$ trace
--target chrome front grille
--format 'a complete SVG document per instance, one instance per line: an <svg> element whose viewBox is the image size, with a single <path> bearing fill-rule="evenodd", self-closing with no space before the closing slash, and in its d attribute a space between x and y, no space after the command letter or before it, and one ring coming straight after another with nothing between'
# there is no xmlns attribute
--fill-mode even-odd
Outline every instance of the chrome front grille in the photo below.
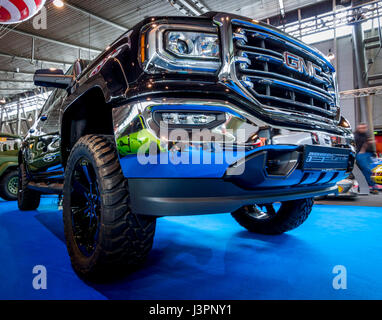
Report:
<svg viewBox="0 0 382 320"><path fill-rule="evenodd" d="M234 19L232 22L237 78L263 106L286 110L319 118L336 119L338 110L334 76L334 70L328 62L317 52L296 40L274 30L258 24Z"/></svg>

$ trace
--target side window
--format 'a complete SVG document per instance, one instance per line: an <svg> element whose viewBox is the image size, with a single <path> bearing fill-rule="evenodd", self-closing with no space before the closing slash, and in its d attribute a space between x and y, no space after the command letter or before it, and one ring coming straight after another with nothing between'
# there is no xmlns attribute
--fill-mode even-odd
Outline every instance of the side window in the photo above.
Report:
<svg viewBox="0 0 382 320"><path fill-rule="evenodd" d="M7 137L0 137L0 152L3 151L13 151L18 150L21 142L20 139L18 139Z"/></svg>
<svg viewBox="0 0 382 320"><path fill-rule="evenodd" d="M39 121L37 125L37 129L40 130L41 130L44 125L44 121L43 123L40 119L42 116L46 116L48 111L50 108L54 100L54 98L58 89L55 89L50 95L41 109L39 117L37 121Z"/></svg>
<svg viewBox="0 0 382 320"><path fill-rule="evenodd" d="M40 130L42 134L49 134L56 133L59 131L61 107L63 100L67 95L67 91L64 89L55 89L49 97L43 107L40 116L46 116L48 120L44 121L40 121L38 125L38 129ZM67 76L73 73L73 65L66 73Z"/></svg>
<svg viewBox="0 0 382 320"><path fill-rule="evenodd" d="M57 89L55 89L50 95L43 106L40 112L40 118L43 115L45 115L47 110L49 109L49 107L52 103L54 99L54 97L56 93Z"/></svg>
<svg viewBox="0 0 382 320"><path fill-rule="evenodd" d="M62 100L67 94L66 90L62 89L56 89L54 93L53 92L53 97L51 102L44 111L43 115L47 117L47 121L43 122L43 126L42 131L46 134L55 133L59 131L60 116Z"/></svg>

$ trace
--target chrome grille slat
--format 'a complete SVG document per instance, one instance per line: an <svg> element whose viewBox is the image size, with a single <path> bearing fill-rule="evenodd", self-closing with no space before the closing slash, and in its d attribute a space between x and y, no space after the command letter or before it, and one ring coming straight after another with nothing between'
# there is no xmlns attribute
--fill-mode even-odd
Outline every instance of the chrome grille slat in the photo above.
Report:
<svg viewBox="0 0 382 320"><path fill-rule="evenodd" d="M270 55L257 52L253 51L240 51L239 55L248 56L254 56L257 61L261 61L269 63L275 64L283 68L284 68L284 62L283 58L277 57L274 55ZM334 89L333 79L330 79L330 78L327 74L323 73L320 75L325 78L326 82L330 82L330 87ZM325 80L324 82L316 80L316 83L321 84L325 83ZM293 72L297 74L297 73L292 70L288 70L289 72ZM248 69L251 70L250 65L248 65ZM243 47L241 46L237 46L241 48ZM281 53L280 56L282 56Z"/></svg>
<svg viewBox="0 0 382 320"><path fill-rule="evenodd" d="M322 67L327 68L325 64L307 51L295 45L284 40L278 38L274 36L269 35L265 33L245 29L245 31L250 32L252 32L257 38L264 39L272 40L278 42L282 45L285 46L286 51L290 50L294 52L297 51L301 53L299 54L303 53L302 57L307 57L312 60L315 60Z"/></svg>
<svg viewBox="0 0 382 320"><path fill-rule="evenodd" d="M306 87L315 92L319 93L328 97L330 102L334 103L334 99L335 99L329 92L322 89L313 85L305 83L302 81L295 79L279 74L278 74L271 72L263 71L248 69L241 69L243 73L251 77L251 75L257 75L261 76L266 77L269 79L275 78L298 85L302 87Z"/></svg>
<svg viewBox="0 0 382 320"><path fill-rule="evenodd" d="M249 51L240 51L242 54L256 57L256 61L257 60L265 62L277 64L277 65L282 66L283 64L283 59L281 59L272 55L271 55L260 53Z"/></svg>
<svg viewBox="0 0 382 320"><path fill-rule="evenodd" d="M331 111L327 110L317 107L307 104L301 103L302 102L290 101L290 100L277 97L269 96L258 94L255 90L251 89L250 90L255 97L270 100L274 100L278 102L283 102L281 103L296 105L303 109L308 110L319 112L319 113L324 115L335 116L336 113Z"/></svg>
<svg viewBox="0 0 382 320"><path fill-rule="evenodd" d="M262 35L269 38L273 38L274 40L287 45L291 48L293 48L300 52L301 52L311 57L312 60L318 61L324 65L329 68L326 62L322 57L317 51L313 50L302 42L298 41L287 35L282 33L281 31L275 31L270 28L266 28L261 25L254 23L249 23L249 22L237 19L233 19L232 23L238 27L243 30L247 30L250 32L257 32ZM331 67L332 71L334 71L333 67Z"/></svg>
<svg viewBox="0 0 382 320"><path fill-rule="evenodd" d="M238 80L249 89L255 99L259 101L263 106L286 110L310 117L317 115L319 119L335 120L338 114L337 99L335 91L335 81L333 75L334 69L322 55L300 42L283 34L263 26L233 19L233 25L235 54L236 58L236 71Z"/></svg>
<svg viewBox="0 0 382 320"><path fill-rule="evenodd" d="M247 76L251 79L254 79L255 82L266 85L274 86L288 90L288 89L292 91L297 92L296 91L300 93L305 94L313 98L319 99L327 103L334 103L334 99L331 95L330 97L314 90L306 90L306 88L302 86L285 81L280 80L276 79L260 77L252 76Z"/></svg>
<svg viewBox="0 0 382 320"><path fill-rule="evenodd" d="M238 43L237 46L239 48L243 50L244 51L248 50L250 52L255 52L267 54L276 57L274 58L278 58L283 59L283 55L277 52L277 51L261 48L247 45L243 45Z"/></svg>

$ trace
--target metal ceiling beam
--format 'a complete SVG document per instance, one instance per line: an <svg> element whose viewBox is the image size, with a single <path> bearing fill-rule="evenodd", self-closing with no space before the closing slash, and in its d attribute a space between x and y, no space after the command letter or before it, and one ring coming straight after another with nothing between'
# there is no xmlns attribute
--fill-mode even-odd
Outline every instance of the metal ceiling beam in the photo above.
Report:
<svg viewBox="0 0 382 320"><path fill-rule="evenodd" d="M179 2L187 9L197 16L198 16L204 13L198 8L197 8L191 3L186 0L180 0L176 1Z"/></svg>
<svg viewBox="0 0 382 320"><path fill-rule="evenodd" d="M306 5L301 5L298 9L285 8L285 16L280 20L280 13L273 16L263 17L265 16L256 17L262 19L266 22L267 19L269 19L269 23L277 27L284 24L294 23L299 21L299 18L306 19L327 13L333 11L333 0L322 0L317 2ZM344 0L340 2L343 7L347 7L351 5L351 0L347 1ZM261 14L261 11L258 13ZM242 8L244 9L248 7Z"/></svg>
<svg viewBox="0 0 382 320"><path fill-rule="evenodd" d="M25 80L9 79L0 79L0 82L4 82L19 83L34 83L34 81L32 80Z"/></svg>
<svg viewBox="0 0 382 320"><path fill-rule="evenodd" d="M34 73L35 72L22 71L6 70L0 70L0 73L10 73L14 75L29 75L27 76L32 75L33 77Z"/></svg>
<svg viewBox="0 0 382 320"><path fill-rule="evenodd" d="M37 98L36 95L38 94L45 93L49 93L47 92L51 91L46 88L41 87L37 87L32 90L29 90L25 92L15 93L12 94L12 96L6 97L5 98L4 93L0 95L1 96L6 100L6 103L10 103L17 102L21 97L22 99L27 98L34 97L37 103L38 100L46 100L43 98ZM0 107L1 109L2 105L0 102Z"/></svg>
<svg viewBox="0 0 382 320"><path fill-rule="evenodd" d="M373 95L382 95L382 84L381 86L377 86L359 89L356 89L344 91L340 92L340 95L341 99L351 99L356 98L365 97Z"/></svg>
<svg viewBox="0 0 382 320"><path fill-rule="evenodd" d="M204 13L206 13L210 11L210 9L203 3L199 0L188 0L192 3L199 9Z"/></svg>
<svg viewBox="0 0 382 320"><path fill-rule="evenodd" d="M72 65L73 63L74 62L69 62L54 60L50 60L35 58L35 61L33 62L40 62L48 64L61 65ZM22 56L19 56L6 53L0 52L0 57L4 57L14 59L22 60L31 63L31 58L26 57Z"/></svg>
<svg viewBox="0 0 382 320"><path fill-rule="evenodd" d="M130 29L129 28L119 24L111 21L105 18L101 17L82 8L72 4L67 1L66 0L65 5L68 7L72 9L82 13L91 17L94 19L111 26L119 29L123 31L127 31Z"/></svg>
<svg viewBox="0 0 382 320"><path fill-rule="evenodd" d="M10 32L16 33L22 35L30 37L55 44L69 47L86 51L91 51L99 54L100 53L102 52L102 49L83 46L70 43L50 38L23 31L16 29L10 29Z"/></svg>
<svg viewBox="0 0 382 320"><path fill-rule="evenodd" d="M4 89L10 89L10 90L12 89L23 90L24 88L28 88L28 91L31 88L33 89L37 87L34 86L34 82L29 82L23 86L20 86L14 85L11 83L10 82L8 86L8 84L3 82L4 83L0 83L1 88ZM31 87L29 88L27 87L29 87L29 83L33 83L33 87Z"/></svg>
<svg viewBox="0 0 382 320"><path fill-rule="evenodd" d="M31 87L33 88L0 88L0 91L32 91L36 88Z"/></svg>
<svg viewBox="0 0 382 320"><path fill-rule="evenodd" d="M282 17L285 17L285 9L284 0L279 0L280 13Z"/></svg>
<svg viewBox="0 0 382 320"><path fill-rule="evenodd" d="M191 16L200 15L198 14L200 13L196 14L192 11L191 11L182 4L180 0L168 0L169 4L179 11L185 15L190 16Z"/></svg>

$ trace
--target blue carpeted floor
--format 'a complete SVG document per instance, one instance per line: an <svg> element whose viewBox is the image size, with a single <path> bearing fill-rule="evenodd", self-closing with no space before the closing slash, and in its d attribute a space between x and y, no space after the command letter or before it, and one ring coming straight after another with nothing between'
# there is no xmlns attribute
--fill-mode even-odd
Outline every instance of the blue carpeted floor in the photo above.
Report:
<svg viewBox="0 0 382 320"><path fill-rule="evenodd" d="M77 277L71 268L64 241L61 213L54 209L55 198L44 199L39 211L20 213L15 202L0 202L0 299L382 299L382 208L324 205L316 205L310 219L299 229L280 236L261 236L248 233L237 224L229 214L159 219L154 247L143 269L117 282L102 285L86 284ZM32 270L35 265L45 265L48 275L48 290L35 291L32 286ZM348 290L334 290L332 286L333 277L332 270L335 265L343 265L347 268Z"/></svg>

